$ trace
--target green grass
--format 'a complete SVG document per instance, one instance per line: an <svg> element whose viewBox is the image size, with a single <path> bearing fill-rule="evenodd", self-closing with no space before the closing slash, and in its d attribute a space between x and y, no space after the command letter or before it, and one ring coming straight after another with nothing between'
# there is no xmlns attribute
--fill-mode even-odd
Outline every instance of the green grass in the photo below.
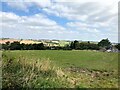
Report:
<svg viewBox="0 0 120 90"><path fill-rule="evenodd" d="M62 41L62 39L59 43L61 47L62 46L69 45L70 43L71 42Z"/></svg>
<svg viewBox="0 0 120 90"><path fill-rule="evenodd" d="M87 88L91 87L93 88L97 87L104 88L112 88L110 87L117 88L118 86L118 53L111 53L92 51L88 51L86 50L82 51L72 50L74 51L54 50L23 50L19 51L15 50L17 51L3 51L3 83L4 87L9 87L11 86L10 82L15 88L15 84L21 87L32 87L37 88L44 87L42 88L51 87L57 87L55 88L64 87L68 87ZM25 79L27 77L29 79L26 84L24 81L24 77ZM41 67L38 66L41 65Z"/></svg>
<svg viewBox="0 0 120 90"><path fill-rule="evenodd" d="M73 66L86 68L95 69L102 70L100 69L107 70L114 70L112 69L116 70L118 67L118 54L116 53L110 53L90 51L65 51L59 50L61 51L53 50L44 50L38 51L40 50L36 51L34 50L28 51L30 50L26 51L25 50L23 51L7 51L3 52L3 54L5 53L6 55L17 58L22 57L24 57L30 59L37 59L48 58L53 61L58 65L61 67L66 67Z"/></svg>

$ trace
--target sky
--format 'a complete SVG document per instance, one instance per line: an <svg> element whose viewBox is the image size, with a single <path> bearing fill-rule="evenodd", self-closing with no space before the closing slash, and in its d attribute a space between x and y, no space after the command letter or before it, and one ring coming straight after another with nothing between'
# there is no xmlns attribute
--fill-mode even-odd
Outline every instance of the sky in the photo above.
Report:
<svg viewBox="0 0 120 90"><path fill-rule="evenodd" d="M118 1L120 0L1 0L0 3L2 7L0 10L0 22L1 32L1 37L5 38L26 39L47 39L72 40L93 41L101 41L99 40L108 38L111 42L118 42Z"/></svg>

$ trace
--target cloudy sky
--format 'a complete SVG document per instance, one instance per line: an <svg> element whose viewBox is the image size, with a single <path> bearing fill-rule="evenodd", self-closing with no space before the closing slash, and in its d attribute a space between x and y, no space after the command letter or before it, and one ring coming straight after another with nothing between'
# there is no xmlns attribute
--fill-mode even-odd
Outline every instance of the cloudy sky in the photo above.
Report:
<svg viewBox="0 0 120 90"><path fill-rule="evenodd" d="M104 38L108 38L111 42L118 42L118 1L120 0L13 0L2 0L1 2L0 0L0 4L2 4L2 8L0 11L0 18L1 20L0 25L2 28L1 36L5 38L9 38L36 39L50 39L71 40L78 40L89 41L87 40L94 41L99 41Z"/></svg>

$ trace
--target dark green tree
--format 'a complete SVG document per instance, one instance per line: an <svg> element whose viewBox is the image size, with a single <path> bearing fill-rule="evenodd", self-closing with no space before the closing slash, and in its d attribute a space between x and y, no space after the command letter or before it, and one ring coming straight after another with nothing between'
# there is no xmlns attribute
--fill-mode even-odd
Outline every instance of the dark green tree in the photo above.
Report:
<svg viewBox="0 0 120 90"><path fill-rule="evenodd" d="M115 46L119 51L120 49L120 43L116 45Z"/></svg>
<svg viewBox="0 0 120 90"><path fill-rule="evenodd" d="M72 49L74 49L74 42L71 42L70 47Z"/></svg>
<svg viewBox="0 0 120 90"><path fill-rule="evenodd" d="M76 39L74 42L74 49L77 49L75 50L79 49L79 43Z"/></svg>
<svg viewBox="0 0 120 90"><path fill-rule="evenodd" d="M107 39L102 39L99 43L98 41L98 46L104 48L109 49L111 45L111 42Z"/></svg>
<svg viewBox="0 0 120 90"><path fill-rule="evenodd" d="M64 46L63 49L66 50L71 50L70 45L68 45L68 44Z"/></svg>
<svg viewBox="0 0 120 90"><path fill-rule="evenodd" d="M20 42L14 42L10 44L10 49L13 50L21 50Z"/></svg>
<svg viewBox="0 0 120 90"><path fill-rule="evenodd" d="M73 43L72 41L70 47L72 49L79 49L79 43L76 39Z"/></svg>

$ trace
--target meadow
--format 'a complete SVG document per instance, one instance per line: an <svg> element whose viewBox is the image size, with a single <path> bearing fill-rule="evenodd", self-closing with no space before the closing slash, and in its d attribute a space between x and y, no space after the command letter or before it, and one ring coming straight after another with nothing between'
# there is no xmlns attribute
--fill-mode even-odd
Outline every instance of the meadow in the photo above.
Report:
<svg viewBox="0 0 120 90"><path fill-rule="evenodd" d="M2 51L2 72L3 78L2 83L3 81L3 88L118 88L118 53L111 53L94 51L86 50L59 50L12 50L10 51Z"/></svg>

